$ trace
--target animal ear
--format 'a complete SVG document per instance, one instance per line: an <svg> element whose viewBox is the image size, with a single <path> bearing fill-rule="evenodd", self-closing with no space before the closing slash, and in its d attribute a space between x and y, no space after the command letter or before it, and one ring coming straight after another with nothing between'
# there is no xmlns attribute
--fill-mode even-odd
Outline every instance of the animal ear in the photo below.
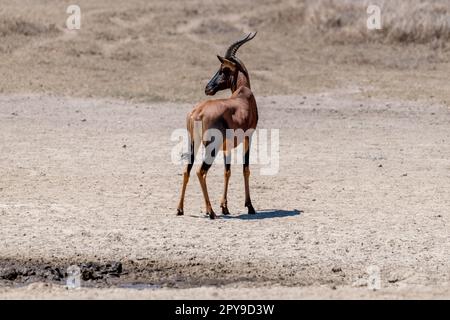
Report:
<svg viewBox="0 0 450 320"><path fill-rule="evenodd" d="M224 63L225 59L225 58L219 55L217 55L217 57L221 63Z"/></svg>
<svg viewBox="0 0 450 320"><path fill-rule="evenodd" d="M217 57L221 63L228 66L235 67L236 65L237 64L233 61L221 56L217 55Z"/></svg>
<svg viewBox="0 0 450 320"><path fill-rule="evenodd" d="M235 62L221 56L217 55L217 56L219 60L223 66L227 67L233 71L235 71L237 68L237 64Z"/></svg>

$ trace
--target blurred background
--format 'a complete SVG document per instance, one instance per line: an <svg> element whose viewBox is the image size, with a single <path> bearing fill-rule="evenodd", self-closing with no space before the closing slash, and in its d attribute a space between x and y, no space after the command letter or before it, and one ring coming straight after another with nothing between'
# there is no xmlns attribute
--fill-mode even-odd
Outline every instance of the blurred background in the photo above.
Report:
<svg viewBox="0 0 450 320"><path fill-rule="evenodd" d="M239 1L231 0L224 2L215 1L129 0L81 0L73 1L47 0L26 0L12 1L0 0L0 93L41 93L88 97L111 97L147 101L195 101L204 98L203 87L219 66L215 54L223 54L229 44L250 31L258 31L258 36L250 43L241 48L239 55L249 69L253 88L257 96L312 93L334 90L351 94L416 100L432 98L443 104L450 100L448 85L450 78L450 2L446 0L381 1L321 0L290 1L286 0ZM366 26L368 15L366 11L369 4L381 6L382 30L368 30ZM76 3L81 9L81 29L76 31L66 29L67 7Z"/></svg>

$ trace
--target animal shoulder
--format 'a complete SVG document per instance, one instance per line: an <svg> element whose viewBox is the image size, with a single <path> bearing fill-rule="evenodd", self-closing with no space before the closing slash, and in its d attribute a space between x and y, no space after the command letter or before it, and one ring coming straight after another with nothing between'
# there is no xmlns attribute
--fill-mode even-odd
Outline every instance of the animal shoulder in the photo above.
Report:
<svg viewBox="0 0 450 320"><path fill-rule="evenodd" d="M238 88L237 89L233 94L232 97L239 98L243 98L247 99L253 96L253 94L250 88L243 86L242 86Z"/></svg>

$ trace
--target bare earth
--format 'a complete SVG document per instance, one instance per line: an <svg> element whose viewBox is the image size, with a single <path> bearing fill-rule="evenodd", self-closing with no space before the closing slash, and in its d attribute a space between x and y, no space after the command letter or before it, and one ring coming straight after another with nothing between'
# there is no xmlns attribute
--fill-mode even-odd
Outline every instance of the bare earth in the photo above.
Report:
<svg viewBox="0 0 450 320"><path fill-rule="evenodd" d="M175 217L182 168L170 162L171 149L177 143L170 141L171 131L184 126L184 116L192 105L171 103L135 104L118 101L22 95L0 97L1 146L0 165L1 266L6 270L26 268L36 271L57 266L62 270L72 263L117 261L123 264L123 275L85 283L91 287L128 287L128 289L90 289L69 293L61 287L64 279L54 281L47 276L34 277L39 281L52 281L53 285L14 289L15 284L27 284L33 276L18 275L14 282L2 281L1 298L34 297L152 297L258 298L351 297L382 298L450 297L449 254L449 197L450 117L448 107L435 104L349 99L345 94L327 93L309 96L276 96L259 98L260 128L280 128L280 173L274 176L260 176L258 164L253 166L251 185L254 206L260 212L255 216L247 216L243 206L243 180L240 166L233 166L229 201L231 216L212 221L205 217L199 184L194 174L188 187L185 217ZM223 180L221 163L217 162L208 177L210 194L217 212ZM366 288L368 266L379 266L383 288L375 293ZM150 288L134 286L142 290L131 289L135 283L156 285Z"/></svg>

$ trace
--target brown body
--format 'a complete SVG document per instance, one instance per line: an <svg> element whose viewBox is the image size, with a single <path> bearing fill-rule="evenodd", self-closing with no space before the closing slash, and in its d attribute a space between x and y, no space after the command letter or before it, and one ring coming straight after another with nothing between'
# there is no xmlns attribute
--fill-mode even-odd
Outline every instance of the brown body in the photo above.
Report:
<svg viewBox="0 0 450 320"><path fill-rule="evenodd" d="M227 99L207 100L197 105L187 116L187 127L191 139L190 160L184 172L181 196L177 211L177 215L184 215L184 196L192 167L199 144L193 143L197 139L206 145L204 133L210 129L217 129L222 133L225 170L224 176L225 178L224 189L221 202L222 214L229 214L227 203L227 196L228 182L231 174L230 155L231 149L240 144L236 138L231 141L226 139L226 129L240 130L246 132L250 129L256 129L258 118L258 114L256 102L250 87L250 81L248 73L242 62L233 55L239 46L253 38L250 34L244 39L232 44L225 57L217 56L221 62L220 69L207 85L205 93L213 96L218 90L231 89L232 93L231 97ZM245 136L243 140L245 154L243 168L245 191L245 204L250 215L256 213L251 203L249 187L249 178L250 172L249 168L250 136ZM206 212L212 220L216 217L210 202L206 184L206 175L212 163L211 158L210 161L204 161L197 171L205 202ZM201 129L194 124L201 123Z"/></svg>
<svg viewBox="0 0 450 320"><path fill-rule="evenodd" d="M194 121L201 121L204 129L214 128L214 124L219 119L224 119L228 129L242 129L245 131L249 129L255 129L258 121L258 113L255 99L251 90L249 84L245 83L233 92L231 97L227 99L207 100L197 105L188 115L187 123ZM241 73L239 73L243 77L245 76ZM190 126L188 126L188 130L190 130ZM188 133L193 134L191 131Z"/></svg>

